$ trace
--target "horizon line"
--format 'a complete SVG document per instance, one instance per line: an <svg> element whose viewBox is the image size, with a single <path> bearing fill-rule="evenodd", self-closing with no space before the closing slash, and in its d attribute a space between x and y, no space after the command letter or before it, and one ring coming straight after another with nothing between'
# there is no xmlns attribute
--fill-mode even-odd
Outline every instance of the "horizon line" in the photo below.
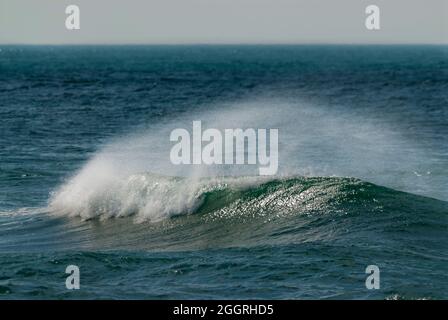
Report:
<svg viewBox="0 0 448 320"><path fill-rule="evenodd" d="M269 43L259 42L261 43L239 42L217 43L206 43L198 42L184 43L180 42L178 43L0 43L0 46L301 46L299 45L309 46L313 45L317 46L321 45L326 46L358 46L403 46L447 46L448 42L444 43L406 42L386 42L388 43L380 42L336 42L301 42L295 43L289 42Z"/></svg>

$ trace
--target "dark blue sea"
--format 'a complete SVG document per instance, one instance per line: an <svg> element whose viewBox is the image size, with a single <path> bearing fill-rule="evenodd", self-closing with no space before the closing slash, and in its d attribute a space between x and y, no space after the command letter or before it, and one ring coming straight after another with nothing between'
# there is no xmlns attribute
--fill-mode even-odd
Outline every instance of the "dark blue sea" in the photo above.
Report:
<svg viewBox="0 0 448 320"><path fill-rule="evenodd" d="M448 299L448 46L199 46L0 46L0 299ZM177 127L190 130L195 119L208 128L277 128L279 133L279 169L275 176L259 176L256 165L227 166L173 165L170 161L170 132ZM80 270L80 290L68 290L65 285L67 265L77 265ZM380 271L380 289L366 289L366 266L377 265Z"/></svg>

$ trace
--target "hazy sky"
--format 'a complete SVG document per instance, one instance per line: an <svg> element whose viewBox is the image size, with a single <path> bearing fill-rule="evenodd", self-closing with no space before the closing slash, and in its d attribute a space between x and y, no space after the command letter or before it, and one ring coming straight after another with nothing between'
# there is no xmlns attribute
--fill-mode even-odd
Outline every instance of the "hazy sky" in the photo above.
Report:
<svg viewBox="0 0 448 320"><path fill-rule="evenodd" d="M86 43L91 44L172 43L441 43L448 44L448 0L250 0L0 0L0 43L55 44ZM69 31L65 27L65 7L71 4L76 4L80 7L81 29ZM380 8L381 30L370 31L365 28L365 8L372 3Z"/></svg>

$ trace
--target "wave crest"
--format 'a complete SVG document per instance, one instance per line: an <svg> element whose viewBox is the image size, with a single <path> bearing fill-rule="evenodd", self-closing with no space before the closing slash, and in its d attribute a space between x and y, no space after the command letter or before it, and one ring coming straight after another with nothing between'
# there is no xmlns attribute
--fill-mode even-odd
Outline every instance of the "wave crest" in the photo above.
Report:
<svg viewBox="0 0 448 320"><path fill-rule="evenodd" d="M84 219L120 217L135 215L138 221L157 221L177 215L195 213L203 202L206 195L211 192L228 188L241 189L261 183L267 179L260 177L222 178L224 177L206 178L193 177L188 178L164 176L147 173L135 174L127 176L113 176L106 166L101 166L95 169L88 168L70 180L52 195L49 206L51 212L59 215L78 216Z"/></svg>
<svg viewBox="0 0 448 320"><path fill-rule="evenodd" d="M359 185L368 185L356 179L342 178L258 177L174 177L158 175L148 173L134 174L127 177L109 177L92 181L81 173L66 184L52 196L49 207L51 212L59 215L78 216L84 219L135 216L137 221L158 221L175 216L196 213L206 213L215 218L242 216L246 218L258 216L264 217L269 215L308 214L314 212L324 212L334 203L347 200L351 193L351 186L357 185L356 191L363 190Z"/></svg>

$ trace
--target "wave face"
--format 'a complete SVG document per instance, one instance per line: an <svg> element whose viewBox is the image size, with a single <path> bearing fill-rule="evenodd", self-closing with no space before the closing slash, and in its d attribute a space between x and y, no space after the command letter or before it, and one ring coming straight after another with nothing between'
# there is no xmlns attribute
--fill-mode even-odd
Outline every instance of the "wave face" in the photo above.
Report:
<svg viewBox="0 0 448 320"><path fill-rule="evenodd" d="M397 191L352 178L324 177L294 177L272 178L248 177L225 177L203 178L170 177L150 174L138 174L112 183L108 181L87 189L77 184L77 179L69 183L54 195L48 210L55 216L81 217L80 221L103 221L100 239L103 246L113 248L139 247L147 249L201 249L204 237L208 246L215 247L242 246L279 243L288 244L319 240L348 242L359 232L360 240L371 232L379 234L377 242L386 241L383 231L410 232L428 228L433 236L444 236L436 231L445 229L448 206L446 202ZM121 235L111 232L121 227Z"/></svg>
<svg viewBox="0 0 448 320"><path fill-rule="evenodd" d="M49 210L58 215L78 216L85 220L94 218L105 219L116 217L134 216L137 222L149 221L154 222L175 216L206 212L229 217L233 215L252 217L258 216L288 214L310 213L314 210L325 211L326 206L335 201L347 196L346 188L350 186L362 186L361 182L355 179L305 178L227 177L198 178L172 177L151 174L135 174L123 179L108 178L93 184L84 185L83 173L70 181L54 194L50 203Z"/></svg>

